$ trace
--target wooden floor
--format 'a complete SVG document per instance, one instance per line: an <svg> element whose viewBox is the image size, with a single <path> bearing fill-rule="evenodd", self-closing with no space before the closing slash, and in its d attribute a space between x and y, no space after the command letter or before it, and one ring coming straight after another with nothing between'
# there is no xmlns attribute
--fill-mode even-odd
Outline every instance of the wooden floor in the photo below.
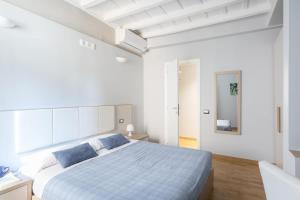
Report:
<svg viewBox="0 0 300 200"><path fill-rule="evenodd" d="M195 138L184 137L180 136L179 139L179 146L183 148L186 148L197 149L197 139Z"/></svg>
<svg viewBox="0 0 300 200"><path fill-rule="evenodd" d="M214 155L213 163L214 171L214 189L211 200L264 200L266 199L260 174L257 162L234 158Z"/></svg>

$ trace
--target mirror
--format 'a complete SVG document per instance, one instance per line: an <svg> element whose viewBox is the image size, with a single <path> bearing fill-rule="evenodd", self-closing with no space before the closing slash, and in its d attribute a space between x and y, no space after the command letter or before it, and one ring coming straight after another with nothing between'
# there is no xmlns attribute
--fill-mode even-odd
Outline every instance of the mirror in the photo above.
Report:
<svg viewBox="0 0 300 200"><path fill-rule="evenodd" d="M215 76L216 86L216 109L215 126L215 130L217 133L234 134L239 135L241 128L241 71L226 71L222 72L216 72Z"/></svg>

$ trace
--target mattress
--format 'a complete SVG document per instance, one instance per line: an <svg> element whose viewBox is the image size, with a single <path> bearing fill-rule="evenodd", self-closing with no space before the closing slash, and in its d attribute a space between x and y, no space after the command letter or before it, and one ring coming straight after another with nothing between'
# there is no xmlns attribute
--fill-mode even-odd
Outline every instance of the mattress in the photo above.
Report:
<svg viewBox="0 0 300 200"><path fill-rule="evenodd" d="M107 152L101 153L99 157L94 158L65 169L62 169L58 164L40 172L34 182L34 191L37 196L44 200L94 200L98 199L105 200L136 200L140 199L147 200L196 200L205 184L210 173L211 167L211 153L203 151L186 149L145 142L135 142Z"/></svg>

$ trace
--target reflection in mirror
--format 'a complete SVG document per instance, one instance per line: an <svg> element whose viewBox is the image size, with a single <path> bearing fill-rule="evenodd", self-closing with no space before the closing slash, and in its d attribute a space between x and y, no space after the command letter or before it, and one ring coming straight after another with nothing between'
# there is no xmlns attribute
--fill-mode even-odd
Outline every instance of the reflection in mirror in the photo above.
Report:
<svg viewBox="0 0 300 200"><path fill-rule="evenodd" d="M240 116L241 94L241 71L226 71L224 72L217 72L216 75L216 115L215 126L216 132L222 133L235 134L240 134Z"/></svg>

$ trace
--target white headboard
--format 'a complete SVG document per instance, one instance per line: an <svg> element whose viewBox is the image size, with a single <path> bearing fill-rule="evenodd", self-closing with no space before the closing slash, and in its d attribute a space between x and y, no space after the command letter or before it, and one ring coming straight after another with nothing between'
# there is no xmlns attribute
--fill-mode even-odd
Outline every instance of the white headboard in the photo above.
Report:
<svg viewBox="0 0 300 200"><path fill-rule="evenodd" d="M115 106L99 106L95 107L81 107L63 108L43 109L15 111L0 112L0 115L6 115L6 120L10 121L9 126L5 126L5 130L0 130L0 131L4 131L14 136L16 153L23 153L35 150L41 148L84 138L98 134L115 130L116 119Z"/></svg>

